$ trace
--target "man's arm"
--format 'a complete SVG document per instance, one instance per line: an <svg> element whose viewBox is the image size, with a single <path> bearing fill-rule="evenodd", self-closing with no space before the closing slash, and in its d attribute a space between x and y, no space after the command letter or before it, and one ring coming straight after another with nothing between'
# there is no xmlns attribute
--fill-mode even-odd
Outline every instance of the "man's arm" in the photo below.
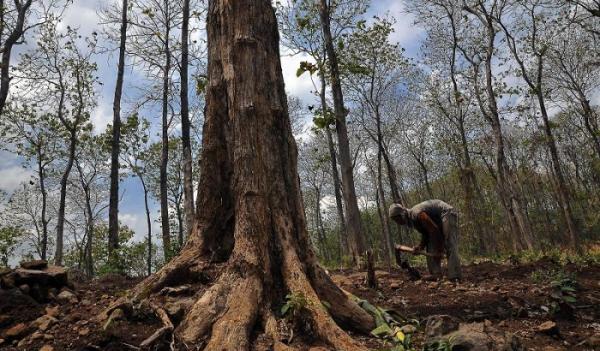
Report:
<svg viewBox="0 0 600 351"><path fill-rule="evenodd" d="M422 233L421 238L421 242L418 247L421 251L425 249L429 241L433 241L435 243L439 243L443 242L442 238L442 234L439 228L433 220L428 216L426 212L420 212L417 217L420 223L423 227L428 235ZM441 251L442 247L434 247L435 251Z"/></svg>

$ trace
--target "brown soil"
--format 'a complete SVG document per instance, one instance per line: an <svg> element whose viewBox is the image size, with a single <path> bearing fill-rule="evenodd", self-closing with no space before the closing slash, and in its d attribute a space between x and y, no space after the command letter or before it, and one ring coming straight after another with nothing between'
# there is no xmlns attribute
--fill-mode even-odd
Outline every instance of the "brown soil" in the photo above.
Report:
<svg viewBox="0 0 600 351"><path fill-rule="evenodd" d="M408 319L418 320L421 324L414 338L416 349L422 349L424 321L430 315L446 314L454 316L465 322L488 321L497 329L513 333L519 336L528 350L542 350L549 346L564 350L583 351L592 349L583 342L591 336L600 334L600 266L588 266L583 268L570 265L563 268L550 261L541 261L534 264L520 265L500 265L489 262L471 265L464 268L465 280L461 283L417 281L412 283L400 270L386 271L378 270L379 290L365 288L366 272L345 270L330 272L336 282L343 288L361 298L369 300L372 304L395 310ZM55 350L135 350L139 344L162 325L151 313L131 320L118 322L106 331L92 319L98 315L112 302L136 284L139 280L109 277L77 285L79 303L60 305L59 322L45 333L46 339L39 339L18 347L16 342L6 342L0 345L0 350L38 350L44 345L52 345ZM535 328L542 323L552 319L544 309L548 307L552 289L549 282L532 279L533 271L562 270L575 273L579 284L573 319L556 319L561 334L553 337L536 333ZM22 301L23 305L0 298L0 336L8 328L22 322L27 323L44 314L44 308L53 304L42 305L30 300ZM363 336L352 335L374 349L382 348L380 340ZM299 347L297 340L293 345Z"/></svg>

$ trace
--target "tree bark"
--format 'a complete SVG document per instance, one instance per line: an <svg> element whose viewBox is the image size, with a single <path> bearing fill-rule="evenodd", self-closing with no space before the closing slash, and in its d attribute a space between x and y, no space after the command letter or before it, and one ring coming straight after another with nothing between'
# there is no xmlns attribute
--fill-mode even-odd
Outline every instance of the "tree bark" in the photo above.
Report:
<svg viewBox="0 0 600 351"><path fill-rule="evenodd" d="M68 157L66 166L61 177L60 184L60 192L59 207L57 216L56 239L56 247L54 259L55 265L62 266L63 262L63 247L65 215L66 205L66 196L68 180L74 161L76 152L77 138L76 129L72 129L70 132Z"/></svg>
<svg viewBox="0 0 600 351"><path fill-rule="evenodd" d="M119 221L118 217L119 207L119 171L120 167L119 162L120 148L121 120L120 116L121 112L121 102L124 77L125 56L127 28L127 16L128 0L122 0L122 14L120 33L120 37L119 54L117 72L117 78L113 103L113 125L111 145L110 195L109 197L108 250L109 259L114 260L114 252L119 246Z"/></svg>
<svg viewBox="0 0 600 351"><path fill-rule="evenodd" d="M188 87L189 44L189 27L190 7L189 0L183 0L182 36L181 69L180 67L181 84L180 97L181 101L182 141L182 150L183 172L184 180L183 184L184 194L184 205L185 219L187 235L189 235L193 225L195 210L194 206L193 183L192 156L192 150L190 132L191 127L189 116Z"/></svg>
<svg viewBox="0 0 600 351"><path fill-rule="evenodd" d="M42 197L42 202L41 217L40 219L42 223L42 234L41 249L40 256L42 260L47 260L48 242L48 228L49 220L47 219L48 193L46 187L46 178L44 160L43 158L45 157L41 150L43 146L43 140L39 140L39 144L37 146L37 161L39 182L40 190Z"/></svg>
<svg viewBox="0 0 600 351"><path fill-rule="evenodd" d="M149 277L152 273L152 225L148 197L149 190L148 190L145 182L140 174L138 176L142 185L144 194L144 202L146 218L147 230L147 243L148 247L147 260L147 272Z"/></svg>
<svg viewBox="0 0 600 351"><path fill-rule="evenodd" d="M350 152L349 140L346 122L347 111L344 104L337 58L334 48L330 27L330 14L329 7L326 0L320 0L320 6L319 8L321 23L331 76L331 86L333 97L336 120L336 129L338 138L339 160L341 168L343 195L346 212L346 227L348 234L349 246L355 265L360 266L364 254L366 249L365 237L361 221L356 195L353 173L353 164Z"/></svg>
<svg viewBox="0 0 600 351"><path fill-rule="evenodd" d="M133 299L154 298L163 287L197 282L201 273L212 267L215 276L193 305L186 311L183 320L174 330L176 336L187 345L203 345L203 350L250 350L257 335L263 333L274 342L281 339L273 310L279 310L287 294L301 295L310 302L301 311L311 326L312 337L332 347L349 351L367 350L341 330L331 317L343 325L368 333L374 325L373 318L347 297L331 280L317 262L309 241L297 170L297 149L291 130L279 54L279 41L275 13L269 0L211 0L209 4L207 27L208 31L208 79L201 165L202 173L199 184L196 220L191 235L181 253L158 272L139 284L133 291ZM327 301L328 311L323 308L322 301ZM217 266L210 263L222 262Z"/></svg>
<svg viewBox="0 0 600 351"><path fill-rule="evenodd" d="M162 117L162 136L160 172L160 201L161 223L164 259L168 261L172 255L170 232L168 199L167 172L169 157L169 130L168 110L169 88L171 64L171 53L169 44L170 24L166 22L165 27L164 52L165 58L165 63L162 70L163 76ZM168 13L169 7L168 0L164 0L164 9L167 13L164 18L170 18Z"/></svg>

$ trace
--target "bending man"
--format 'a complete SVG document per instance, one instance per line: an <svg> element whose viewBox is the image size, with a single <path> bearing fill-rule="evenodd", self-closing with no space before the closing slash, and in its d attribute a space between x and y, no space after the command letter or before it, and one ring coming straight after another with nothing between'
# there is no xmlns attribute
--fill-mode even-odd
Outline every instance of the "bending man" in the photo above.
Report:
<svg viewBox="0 0 600 351"><path fill-rule="evenodd" d="M462 278L458 248L458 215L456 210L448 204L440 200L429 200L416 205L411 208L406 208L399 204L392 204L389 209L389 214L390 218L399 224L408 226L417 230L421 235L421 243L413 249L417 252L425 250L434 256L427 256L427 264L430 275L440 279L442 275L441 261L444 250L448 260L448 279L453 280Z"/></svg>

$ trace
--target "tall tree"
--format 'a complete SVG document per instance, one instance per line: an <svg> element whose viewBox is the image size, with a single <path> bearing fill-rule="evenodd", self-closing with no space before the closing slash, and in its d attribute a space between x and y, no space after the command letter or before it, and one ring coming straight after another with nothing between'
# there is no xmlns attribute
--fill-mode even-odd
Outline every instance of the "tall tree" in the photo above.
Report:
<svg viewBox="0 0 600 351"><path fill-rule="evenodd" d="M146 234L147 250L146 266L148 275L152 274L153 261L152 226L151 216L149 202L149 197L150 189L148 183L149 174L152 165L149 159L150 155L149 135L150 123L135 113L128 117L126 122L123 126L123 130L122 147L124 151L122 155L124 161L127 165L133 176L137 177L140 182L143 191L147 230Z"/></svg>
<svg viewBox="0 0 600 351"><path fill-rule="evenodd" d="M120 149L121 121L121 103L124 75L127 29L127 22L128 0L122 0L121 9L121 24L120 31L119 52L117 70L117 78L113 102L113 116L111 148L110 196L108 230L109 232L108 243L108 249L109 257L111 257L116 249L118 249L119 241L118 235L119 233L119 221L118 217L119 207L119 173L120 165L119 161Z"/></svg>
<svg viewBox="0 0 600 351"><path fill-rule="evenodd" d="M361 262L361 256L365 253L366 247L365 239L358 206L354 181L353 168L353 164L350 152L350 147L346 120L347 112L344 103L337 57L334 46L330 25L330 7L326 0L320 0L320 17L328 62L334 106L336 131L338 139L339 156L343 194L346 212L346 228L348 231L349 245L354 263L360 266Z"/></svg>
<svg viewBox="0 0 600 351"><path fill-rule="evenodd" d="M1 57L0 66L0 114L2 114L9 96L10 83L12 79L11 74L11 62L13 49L17 46L25 43L25 34L30 31L51 21L61 18L64 11L70 1L56 0L0 0L0 53Z"/></svg>
<svg viewBox="0 0 600 351"><path fill-rule="evenodd" d="M80 137L91 130L90 117L90 112L96 105L95 87L97 82L95 72L97 68L92 60L95 50L97 40L95 35L89 38L82 39L76 30L68 26L64 32L57 31L58 20L45 23L40 29L40 38L35 49L22 55L19 70L21 74L20 79L33 83L38 101L43 101L45 107L52 111L53 125L57 134L63 137L65 145L64 156L65 163L60 179L59 194L59 206L57 218L55 264L61 265L63 258L63 245L67 188L70 173L73 167Z"/></svg>
<svg viewBox="0 0 600 351"><path fill-rule="evenodd" d="M206 116L203 131L202 173L198 192L199 200L194 229L183 251L160 271L143 282L134 290L133 299L138 300L158 292L164 287L182 284L213 262L222 262L219 275L186 314L176 331L183 342L190 344L205 340L204 350L250 350L257 330L262 330L275 342L279 340L273 308L288 294L303 296L308 302L304 309L316 338L333 347L350 351L366 349L343 332L333 321L332 316L340 323L368 333L374 325L373 319L339 289L317 263L308 239L297 171L297 150L291 131L279 54L277 23L270 0L213 0L209 2L208 23L208 39L209 55ZM330 306L326 312L319 301L327 301Z"/></svg>
<svg viewBox="0 0 600 351"><path fill-rule="evenodd" d="M189 31L190 9L190 0L183 0L182 28L181 29L181 61L180 72L181 86L180 90L181 106L181 137L183 154L182 158L183 162L184 192L184 204L186 227L188 234L191 230L193 225L195 211L193 189L192 147L190 133L191 127L189 113L188 80L189 52Z"/></svg>
<svg viewBox="0 0 600 351"><path fill-rule="evenodd" d="M572 248L578 248L579 232L573 213L569 191L561 164L556 140L547 106L546 80L544 78L545 68L549 47L545 42L555 35L555 28L556 19L547 10L548 3L544 0L529 0L515 6L517 14L514 20L524 22L528 30L519 32L507 28L507 19L498 14L495 19L503 30L509 50L517 64L520 75L537 100L540 114L543 122L546 144L550 153L554 175L556 179L557 190L564 220L567 227L567 238Z"/></svg>

